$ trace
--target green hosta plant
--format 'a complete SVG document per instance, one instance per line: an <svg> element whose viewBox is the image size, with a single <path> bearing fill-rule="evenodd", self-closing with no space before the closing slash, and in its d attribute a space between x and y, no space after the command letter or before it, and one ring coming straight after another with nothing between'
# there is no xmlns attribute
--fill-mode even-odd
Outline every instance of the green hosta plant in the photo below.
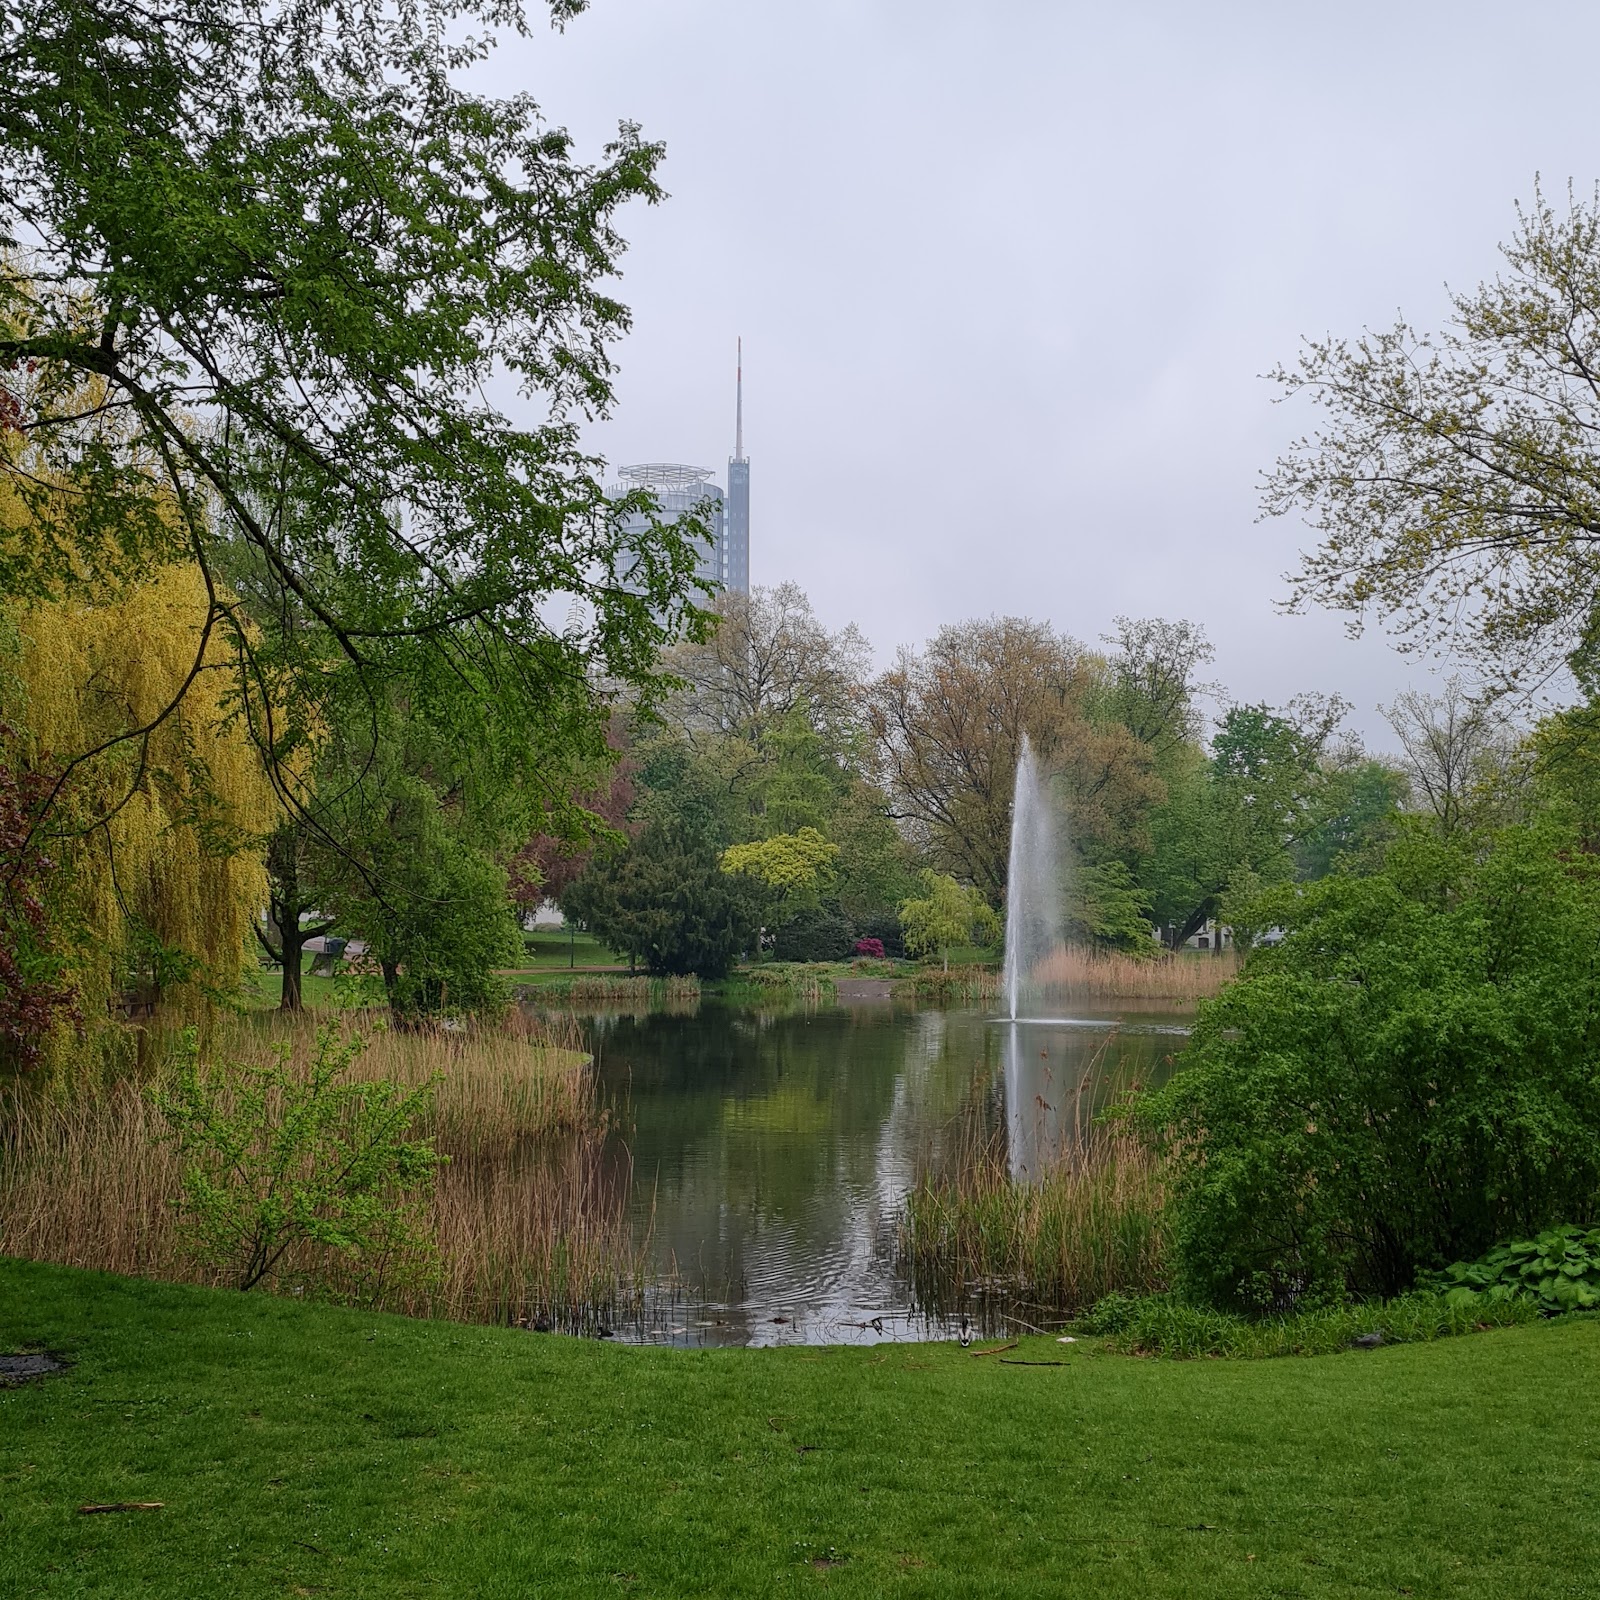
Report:
<svg viewBox="0 0 1600 1600"><path fill-rule="evenodd" d="M333 1254L376 1294L398 1274L412 1272L430 1256L425 1213L441 1158L429 1143L409 1133L431 1100L433 1083L409 1091L389 1081L346 1081L366 1040L324 1027L308 1060L296 1062L284 1044L267 1064L202 1065L191 1029L172 1079L154 1095L184 1162L178 1210L181 1230L192 1253L248 1290L284 1268L302 1247L321 1247Z"/></svg>
<svg viewBox="0 0 1600 1600"><path fill-rule="evenodd" d="M1600 1308L1600 1227L1585 1230L1575 1225L1549 1229L1532 1239L1501 1244L1476 1261L1456 1263L1435 1276L1431 1284L1452 1304L1465 1306L1535 1296L1542 1310L1553 1315L1568 1311Z"/></svg>

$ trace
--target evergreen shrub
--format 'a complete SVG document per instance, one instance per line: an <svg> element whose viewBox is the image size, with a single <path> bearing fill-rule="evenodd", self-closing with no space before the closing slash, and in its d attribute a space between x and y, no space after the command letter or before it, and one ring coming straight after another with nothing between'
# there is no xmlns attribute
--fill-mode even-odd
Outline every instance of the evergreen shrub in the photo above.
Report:
<svg viewBox="0 0 1600 1600"><path fill-rule="evenodd" d="M852 952L852 928L837 910L824 906L799 910L775 930L773 957L779 961L804 962L826 962L846 959Z"/></svg>

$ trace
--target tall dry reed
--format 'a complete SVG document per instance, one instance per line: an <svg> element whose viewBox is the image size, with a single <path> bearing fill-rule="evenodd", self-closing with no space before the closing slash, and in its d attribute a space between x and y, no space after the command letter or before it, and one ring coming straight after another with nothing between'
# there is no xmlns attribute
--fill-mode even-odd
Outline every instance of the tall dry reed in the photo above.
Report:
<svg viewBox="0 0 1600 1600"><path fill-rule="evenodd" d="M1143 1143L1122 1131L1092 1125L1077 1144L1032 1183L1012 1177L1003 1133L962 1147L937 1170L923 1170L906 1199L899 1231L899 1249L921 1302L947 1308L978 1292L1023 1297L1055 1310L1077 1313L1110 1292L1150 1293L1165 1286L1169 1239L1158 1160Z"/></svg>
<svg viewBox="0 0 1600 1600"><path fill-rule="evenodd" d="M1030 974L1030 983L1092 998L1195 1002L1215 995L1238 974L1238 956L1231 950L1213 956L1164 953L1150 959L1068 945L1060 947L1036 964Z"/></svg>
<svg viewBox="0 0 1600 1600"><path fill-rule="evenodd" d="M520 992L525 1003L538 1007L558 1007L642 1015L654 1010L678 1014L693 1014L703 997L699 978L692 976L663 977L578 974L571 977L550 980L526 986Z"/></svg>
<svg viewBox="0 0 1600 1600"><path fill-rule="evenodd" d="M605 1114L574 1026L523 1021L504 1031L375 1033L352 1069L352 1077L417 1085L437 1078L432 1107L416 1130L447 1156L429 1206L429 1232L437 1251L437 1273L392 1289L383 1303L418 1314L579 1327L629 1314L642 1292L644 1252L627 1216L628 1184L608 1152ZM53 1095L24 1084L0 1099L0 1253L132 1275L215 1284L222 1276L186 1252L175 1214L183 1169L150 1094L153 1084L123 1080L94 1093ZM282 1044L298 1057L314 1048L309 1021L241 1019L225 1030L211 1059L256 1060ZM335 1295L357 1293L360 1279L336 1259L308 1248L284 1262L277 1287L314 1283Z"/></svg>
<svg viewBox="0 0 1600 1600"><path fill-rule="evenodd" d="M1030 986L1056 993L1064 1002L1134 1002L1154 1008L1170 1006L1188 1007L1219 992L1238 973L1238 959L1232 950L1215 957L1163 954L1148 959L1064 945L1034 965L1028 977ZM986 1004L999 1001L1002 991L1001 972L989 967L960 967L949 971L920 971L915 978L916 996L938 1003Z"/></svg>
<svg viewBox="0 0 1600 1600"><path fill-rule="evenodd" d="M432 1104L417 1128L448 1155L505 1152L523 1139L584 1130L594 1123L596 1106L581 1030L575 1018L558 1014L536 1018L513 1010L502 1025L392 1031L381 1016L353 1023L368 1041L348 1074L353 1081L392 1081L409 1089L433 1082ZM274 1014L239 1019L219 1034L214 1054L224 1059L254 1059L267 1050L287 1046L293 1058L304 1059L314 1047L315 1031L306 1022Z"/></svg>

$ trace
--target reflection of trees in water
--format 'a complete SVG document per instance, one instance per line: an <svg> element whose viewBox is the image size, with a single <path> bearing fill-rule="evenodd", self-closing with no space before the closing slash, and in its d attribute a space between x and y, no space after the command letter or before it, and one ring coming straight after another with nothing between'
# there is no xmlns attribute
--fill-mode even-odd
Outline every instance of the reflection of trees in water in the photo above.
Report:
<svg viewBox="0 0 1600 1600"><path fill-rule="evenodd" d="M652 1218L655 1258L676 1264L690 1296L747 1304L751 1322L778 1314L861 1308L872 1295L880 1307L899 1302L893 1246L895 1216L920 1165L998 1138L1022 1151L1027 1166L1059 1153L1129 1086L1165 1076L1176 1040L1102 1029L1010 1028L973 1012L839 1009L787 1015L760 1014L709 1003L691 1018L659 1015L608 1019L591 1033L604 1085L631 1151L636 1215Z"/></svg>
<svg viewBox="0 0 1600 1600"><path fill-rule="evenodd" d="M639 1200L653 1206L657 1256L673 1260L689 1284L715 1298L739 1298L750 1279L806 1284L834 1265L853 1230L860 1199L874 1190L877 1135L890 1113L904 1049L894 1016L859 1016L843 1010L777 1017L705 1005L695 1018L653 1016L608 1026L600 1046L600 1070L613 1097L625 1097Z"/></svg>

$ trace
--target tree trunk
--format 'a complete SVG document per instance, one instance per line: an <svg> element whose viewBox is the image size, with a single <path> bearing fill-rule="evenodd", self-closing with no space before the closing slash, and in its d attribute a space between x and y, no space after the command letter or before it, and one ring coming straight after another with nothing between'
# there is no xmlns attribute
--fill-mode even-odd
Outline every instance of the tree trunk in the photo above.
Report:
<svg viewBox="0 0 1600 1600"><path fill-rule="evenodd" d="M303 954L305 938L298 925L298 910L296 910L293 922L289 924L280 923L282 983L281 1009L287 1012L297 1012L303 1009Z"/></svg>
<svg viewBox="0 0 1600 1600"><path fill-rule="evenodd" d="M301 836L298 826L289 823L280 826L268 841L267 858L269 882L269 915L277 930L278 944L276 950L264 936L260 941L272 959L278 961L282 972L281 1010L293 1013L303 1010L303 952L308 939L328 932L336 925L333 919L305 928L300 921L305 911L298 874Z"/></svg>

